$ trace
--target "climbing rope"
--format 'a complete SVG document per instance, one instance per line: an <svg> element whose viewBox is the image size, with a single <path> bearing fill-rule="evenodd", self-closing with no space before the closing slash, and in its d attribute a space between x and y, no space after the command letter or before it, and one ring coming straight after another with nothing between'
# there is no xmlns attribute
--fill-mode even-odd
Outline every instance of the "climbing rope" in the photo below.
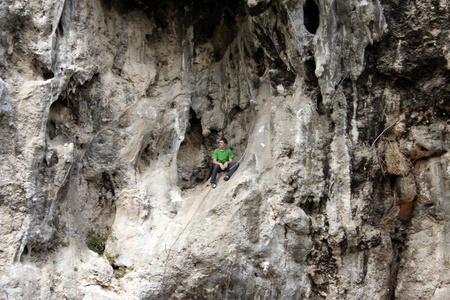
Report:
<svg viewBox="0 0 450 300"><path fill-rule="evenodd" d="M235 164L234 166L228 169L227 168L228 172L232 170L238 166L245 155L247 150L247 149L243 152L245 153L241 156L240 160L236 163Z"/></svg>
<svg viewBox="0 0 450 300"><path fill-rule="evenodd" d="M176 244L181 236L189 225L207 197L204 197L189 220L180 233L171 246L169 247L166 259L164 263L163 283L162 287L164 291L166 280L167 263L170 257L172 249ZM230 171L238 166L239 164L245 156L247 149L246 149L243 154L239 160L232 168L228 169Z"/></svg>
<svg viewBox="0 0 450 300"><path fill-rule="evenodd" d="M172 250L172 249L176 244L181 236L189 225L207 197L204 197L189 220L171 246L169 247L165 262L164 263L164 269L162 286L162 290L164 290L166 286L166 280L167 264L171 254ZM247 141L246 151L245 149L244 153L236 164L231 168L228 170L232 170L237 167L245 156L249 145L249 141ZM253 132L254 127L256 122L253 122L248 132L250 133Z"/></svg>

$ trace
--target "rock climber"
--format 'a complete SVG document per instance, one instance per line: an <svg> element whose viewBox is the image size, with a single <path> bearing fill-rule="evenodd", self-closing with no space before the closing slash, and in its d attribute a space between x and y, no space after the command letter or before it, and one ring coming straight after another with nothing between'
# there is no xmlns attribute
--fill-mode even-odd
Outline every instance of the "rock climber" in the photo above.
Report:
<svg viewBox="0 0 450 300"><path fill-rule="evenodd" d="M229 179L239 166L239 162L233 162L234 155L230 149L226 147L228 143L227 138L221 138L219 141L219 148L215 149L212 157L213 161L213 169L211 179L212 188L216 188L216 177L219 172L228 172L224 179L225 181L229 180Z"/></svg>

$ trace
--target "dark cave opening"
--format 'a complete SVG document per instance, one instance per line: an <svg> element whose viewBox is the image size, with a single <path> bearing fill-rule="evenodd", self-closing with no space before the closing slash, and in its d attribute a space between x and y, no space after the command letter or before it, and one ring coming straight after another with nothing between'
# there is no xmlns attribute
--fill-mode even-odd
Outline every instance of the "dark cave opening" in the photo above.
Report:
<svg viewBox="0 0 450 300"><path fill-rule="evenodd" d="M306 0L305 4L303 8L304 14L304 24L306 28L310 33L315 34L320 24L320 14L319 9L317 5L314 0Z"/></svg>
<svg viewBox="0 0 450 300"><path fill-rule="evenodd" d="M235 38L239 29L240 23L244 20L247 13L245 7L244 2L240 0L219 1L209 0L183 0L179 1L173 0L158 1L150 0L103 0L104 7L109 10L113 9L120 13L124 14L134 10L139 10L144 12L149 19L153 19L159 30L163 32L169 29L170 19L178 25L175 29L180 40L185 36L185 30L192 25L194 29L194 44L200 44L211 42L214 48L214 55L215 61L219 61Z"/></svg>
<svg viewBox="0 0 450 300"><path fill-rule="evenodd" d="M285 68L284 62L280 59L282 58L278 58L275 60L270 62L269 65L269 73L268 71L269 78L274 88L278 85L282 84L285 88L289 88L294 84L296 76L294 72Z"/></svg>
<svg viewBox="0 0 450 300"><path fill-rule="evenodd" d="M315 63L314 56L311 55L306 61L305 60L304 67L305 71L306 79L311 82L316 86L318 85L318 80L315 74L316 65Z"/></svg>
<svg viewBox="0 0 450 300"><path fill-rule="evenodd" d="M70 142L71 138L71 133L68 127L71 119L75 119L75 115L68 101L65 97L61 97L51 105L47 122L47 137L51 140L55 140L55 138L59 137L61 142Z"/></svg>
<svg viewBox="0 0 450 300"><path fill-rule="evenodd" d="M228 47L236 37L241 22L245 17L246 13L242 1L238 0L224 1L218 1L205 0L201 1L192 1L189 5L190 8L186 16L186 24L194 24L194 43L201 44L210 41L214 48L214 55L215 61L219 61L224 55Z"/></svg>
<svg viewBox="0 0 450 300"><path fill-rule="evenodd" d="M258 77L262 77L266 71L267 67L265 63L265 55L263 50L260 46L253 55L253 57L252 57L254 61L256 66L255 68L256 74Z"/></svg>
<svg viewBox="0 0 450 300"><path fill-rule="evenodd" d="M213 131L206 137L203 136L202 129L201 118L198 118L194 110L191 107L189 114L189 125L187 129L184 141L181 143L177 158L177 162L178 184L181 189L186 189L191 188L198 184L205 182L209 178L211 171L211 156L218 138L218 133Z"/></svg>
<svg viewBox="0 0 450 300"><path fill-rule="evenodd" d="M47 80L52 79L54 77L54 73L52 71L48 70L46 71L44 71L43 74L44 79Z"/></svg>

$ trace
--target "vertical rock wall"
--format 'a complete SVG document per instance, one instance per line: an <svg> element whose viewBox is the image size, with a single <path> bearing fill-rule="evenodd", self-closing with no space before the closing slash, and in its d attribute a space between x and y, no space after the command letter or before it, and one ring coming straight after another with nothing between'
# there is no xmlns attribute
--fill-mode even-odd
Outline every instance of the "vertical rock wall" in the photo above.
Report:
<svg viewBox="0 0 450 300"><path fill-rule="evenodd" d="M0 271L2 275L0 298L9 299L331 299L444 299L448 292L449 196L449 67L448 31L449 3L445 1L324 1L320 0L283 1L254 0L242 1L91 1L4 1L0 5L0 229ZM219 176L217 190L209 186L210 157L220 136L226 136L241 167L227 183ZM101 250L92 251L94 241Z"/></svg>

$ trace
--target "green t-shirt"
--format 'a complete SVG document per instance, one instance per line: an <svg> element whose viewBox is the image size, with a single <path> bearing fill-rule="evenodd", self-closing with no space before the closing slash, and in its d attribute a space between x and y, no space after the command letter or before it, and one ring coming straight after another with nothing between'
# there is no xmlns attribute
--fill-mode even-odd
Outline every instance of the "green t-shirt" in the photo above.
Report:
<svg viewBox="0 0 450 300"><path fill-rule="evenodd" d="M220 150L220 148L217 148L214 152L212 158L218 160L216 161L224 163L228 161L229 161L229 159L234 157L233 153L232 153L231 149L227 148L223 151Z"/></svg>

